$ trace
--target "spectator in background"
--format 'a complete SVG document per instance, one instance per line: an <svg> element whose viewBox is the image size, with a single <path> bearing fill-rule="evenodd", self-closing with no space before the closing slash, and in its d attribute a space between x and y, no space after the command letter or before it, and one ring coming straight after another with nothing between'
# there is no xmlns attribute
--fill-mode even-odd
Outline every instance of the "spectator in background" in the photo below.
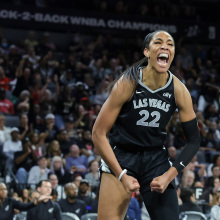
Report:
<svg viewBox="0 0 220 220"><path fill-rule="evenodd" d="M56 140L54 140L50 142L48 147L47 149L48 163L48 167L50 167L51 166L52 158L56 156L62 157L64 156L63 155L61 151L59 142ZM62 161L64 167L65 165L65 159L63 158Z"/></svg>
<svg viewBox="0 0 220 220"><path fill-rule="evenodd" d="M183 204L179 206L179 212L190 211L195 211L203 213L202 212L202 211L200 207L196 205L195 200L196 202L195 197L195 195L193 191L191 190L193 189L185 188L181 188L181 190L180 197L183 203Z"/></svg>
<svg viewBox="0 0 220 220"><path fill-rule="evenodd" d="M58 142L59 140L60 149L64 157L69 153L71 145L74 145L72 144L76 143L76 139L74 138L70 138L68 135L67 131L65 129L61 129L63 130L60 130L58 135L57 136Z"/></svg>
<svg viewBox="0 0 220 220"><path fill-rule="evenodd" d="M134 198L132 197L130 201L129 206L127 212L128 217L129 215L129 220L141 220L141 211L138 201Z"/></svg>
<svg viewBox="0 0 220 220"><path fill-rule="evenodd" d="M217 149L218 151L218 145L215 138L215 131L211 129L207 129L209 130L207 132L205 137L204 135L201 139L201 145L200 149L204 151L205 153L206 160L209 164L210 163L212 158L216 151Z"/></svg>
<svg viewBox="0 0 220 220"><path fill-rule="evenodd" d="M30 92L28 90L24 90L20 93L19 98L15 103L14 107L15 109L15 113L18 114L24 113L28 113L30 105Z"/></svg>
<svg viewBox="0 0 220 220"><path fill-rule="evenodd" d="M206 121L206 124L209 125L209 123L214 122L216 122L216 124L219 120L219 116L218 111L215 105L213 104L209 104L211 105L207 106L206 111L205 109L204 117Z"/></svg>
<svg viewBox="0 0 220 220"><path fill-rule="evenodd" d="M30 130L29 127L28 121L28 117L26 113L23 113L19 116L20 120L20 124L18 128L19 130L20 135L20 139L21 141L25 138L26 138Z"/></svg>
<svg viewBox="0 0 220 220"><path fill-rule="evenodd" d="M48 174L48 178L52 186L52 189L55 190L56 190L57 194L57 198L58 200L64 198L66 198L64 191L64 187L58 184L58 178L56 174L50 173Z"/></svg>
<svg viewBox="0 0 220 220"><path fill-rule="evenodd" d="M81 148L80 151L80 153L86 155L87 157L91 156L93 151L94 147L92 140L92 135L90 130L83 130L82 135L82 141L79 143Z"/></svg>
<svg viewBox="0 0 220 220"><path fill-rule="evenodd" d="M0 68L0 88L4 88L6 92L9 90L9 81L8 77L5 76L5 72L3 67L1 65Z"/></svg>
<svg viewBox="0 0 220 220"><path fill-rule="evenodd" d="M16 45L12 44L13 45L10 45L8 52L8 59L7 59L9 64L11 64L8 67L8 74L7 72L8 77L13 78L14 78L14 74L16 70L17 65L18 65L21 58L21 54L19 49Z"/></svg>
<svg viewBox="0 0 220 220"><path fill-rule="evenodd" d="M29 203L23 203L16 200L8 197L8 191L5 184L4 183L0 183L0 202L1 206L0 211L0 216L1 220L12 220L14 215L14 209L22 210L26 210L30 209L46 199L47 199L51 198L49 194L47 195L42 195L36 199ZM37 218L32 218L32 220L35 219Z"/></svg>
<svg viewBox="0 0 220 220"><path fill-rule="evenodd" d="M80 183L82 180L82 176L81 175L77 173L77 174L74 175L74 178L72 182L73 183L76 185L77 189L79 188L80 184Z"/></svg>
<svg viewBox="0 0 220 220"><path fill-rule="evenodd" d="M3 88L0 88L0 112L4 113L5 114L13 115L14 113L14 108L13 104L10 100L6 98L6 93L5 88L1 87Z"/></svg>
<svg viewBox="0 0 220 220"><path fill-rule="evenodd" d="M75 81L75 78L73 76L73 70L69 68L70 69L68 69L65 71L63 73L60 77L60 80L63 85L69 85L67 84L71 85L74 85Z"/></svg>
<svg viewBox="0 0 220 220"><path fill-rule="evenodd" d="M79 199L77 199L77 190L78 190L74 183L68 183L65 185L65 189L66 199L63 199L58 202L60 206L62 212L68 212L76 214L80 219L81 217L81 216L87 213L87 206L85 202Z"/></svg>
<svg viewBox="0 0 220 220"><path fill-rule="evenodd" d="M88 212L90 212L91 209L94 202L94 199L89 195L87 195L89 188L90 187L89 184L88 180L84 179L82 179L79 186L77 199L83 200L86 203Z"/></svg>
<svg viewBox="0 0 220 220"><path fill-rule="evenodd" d="M62 219L61 215L61 211L59 205L56 203L50 200L51 199L52 199L50 196L50 199L44 199L44 201L37 206L28 211L27 216L27 220L34 220L32 219L39 220L60 220ZM37 190L41 196L43 195L47 196L51 195L52 189L51 183L47 180L43 180L38 183Z"/></svg>
<svg viewBox="0 0 220 220"><path fill-rule="evenodd" d="M56 128L55 123L55 118L54 114L50 113L46 115L45 120L45 125L43 129L44 135L45 133L45 138L44 138L47 143L57 138L56 137L56 136L58 132L57 126Z"/></svg>
<svg viewBox="0 0 220 220"><path fill-rule="evenodd" d="M4 143L3 148L3 152L6 156L5 169L5 175L6 183L10 182L11 178L10 177L12 170L14 167L14 154L17 152L22 151L22 143L19 139L19 129L15 127L14 126L11 130L11 139L5 142Z"/></svg>
<svg viewBox="0 0 220 220"><path fill-rule="evenodd" d="M170 146L168 149L169 154L170 156L169 161L173 163L174 163L176 158L177 154L176 148L174 146Z"/></svg>
<svg viewBox="0 0 220 220"><path fill-rule="evenodd" d="M195 173L191 170L187 169L183 174L181 180L181 187L186 188L192 188L195 181Z"/></svg>
<svg viewBox="0 0 220 220"><path fill-rule="evenodd" d="M32 149L34 149L36 152L37 157L42 156L44 154L45 154L44 138L41 137L44 135L39 135L39 134L36 130L32 132L28 135L28 136L31 143Z"/></svg>
<svg viewBox="0 0 220 220"><path fill-rule="evenodd" d="M179 117L178 112L174 112L167 126L168 142L168 146L174 146L177 148L175 149L180 149L181 147L185 145L185 141L183 137L184 137L183 132L180 121Z"/></svg>
<svg viewBox="0 0 220 220"><path fill-rule="evenodd" d="M12 94L16 97L18 98L20 94L23 90L29 90L29 87L32 79L31 78L31 72L30 68L26 67L25 65L27 62L28 58L27 56L20 60L20 61L18 66L16 70L15 77L16 75L16 82L15 89L14 89Z"/></svg>
<svg viewBox="0 0 220 220"><path fill-rule="evenodd" d="M64 86L63 90L59 95L58 99L57 100L57 104L55 113L56 115L56 126L60 129L64 128L64 117L68 116L74 112L75 102L75 98L72 93L73 89L71 84L68 84Z"/></svg>
<svg viewBox="0 0 220 220"><path fill-rule="evenodd" d="M213 205L211 209L211 216L210 220L218 220L220 215L220 193L216 193L218 194L215 194L213 200L214 200Z"/></svg>
<svg viewBox="0 0 220 220"><path fill-rule="evenodd" d="M47 180L48 178L48 174L50 171L47 167L47 159L45 155L41 155L43 156L38 157L37 162L38 165L32 167L30 170L28 178L28 183L32 189L35 189L37 184L40 182L38 181Z"/></svg>
<svg viewBox="0 0 220 220"><path fill-rule="evenodd" d="M70 177L68 171L64 168L63 163L63 161L61 157L59 156L54 156L52 159L50 166L50 173L52 174L56 174L57 178L58 176L59 184L62 185L63 185L70 181Z"/></svg>
<svg viewBox="0 0 220 220"><path fill-rule="evenodd" d="M58 193L56 189L52 189L51 196L52 196L52 200L53 202L57 202L58 198Z"/></svg>
<svg viewBox="0 0 220 220"><path fill-rule="evenodd" d="M70 171L72 166L76 166L78 168L75 170L83 175L87 172L88 165L88 161L86 156L84 155L80 155L80 151L78 146L75 144L70 147L70 152L67 158L66 159L66 168L69 172Z"/></svg>
<svg viewBox="0 0 220 220"><path fill-rule="evenodd" d="M37 157L36 152L32 147L29 138L25 138L22 143L22 149L24 150L15 153L15 159L14 159L16 171L17 171L16 174L17 179L22 186L21 188L22 188L26 185L28 177L28 173L30 170L35 164L37 160Z"/></svg>
<svg viewBox="0 0 220 220"><path fill-rule="evenodd" d="M99 166L98 162L95 160L93 160L89 162L89 172L85 175L85 179L87 179L91 187L92 192L96 192L96 191L100 184L99 174L98 170Z"/></svg>
<svg viewBox="0 0 220 220"><path fill-rule="evenodd" d="M40 196L39 192L35 190L29 190L29 194L28 197L30 202L32 202Z"/></svg>
<svg viewBox="0 0 220 220"><path fill-rule="evenodd" d="M213 187L214 183L214 179L217 178L219 178L220 181L220 167L219 167L215 165L213 165L211 171L212 169L212 176L208 177L205 182L205 188L209 188Z"/></svg>
<svg viewBox="0 0 220 220"><path fill-rule="evenodd" d="M75 128L75 124L74 117L72 116L67 116L66 118L65 116L64 123L65 121L65 126L64 130L66 130L67 134L70 139L76 139L78 138L77 134L77 130Z"/></svg>
<svg viewBox="0 0 220 220"><path fill-rule="evenodd" d="M29 193L28 189L23 189L22 192L22 197L21 195L23 203L28 203L29 202L29 198L27 197L29 197Z"/></svg>
<svg viewBox="0 0 220 220"><path fill-rule="evenodd" d="M101 105L103 105L103 104L108 97L107 87L109 86L110 82L110 77L107 75L106 75L101 82L98 87L96 91L96 94L94 99L94 103Z"/></svg>
<svg viewBox="0 0 220 220"><path fill-rule="evenodd" d="M191 161L186 167L186 169L184 169L183 173L187 171L188 170L190 170L194 172L195 176L195 181L200 181L204 182L204 179L207 175L206 168L206 164L202 163L199 163L197 160L197 155L195 155Z"/></svg>
<svg viewBox="0 0 220 220"><path fill-rule="evenodd" d="M220 191L220 182L219 177L215 178L214 179L212 189L212 194L214 194Z"/></svg>
<svg viewBox="0 0 220 220"><path fill-rule="evenodd" d="M32 47L36 47L38 45L38 41L36 40L36 36L34 31L30 31L28 34L28 36L24 41L25 47L27 48Z"/></svg>
<svg viewBox="0 0 220 220"><path fill-rule="evenodd" d="M58 97L60 93L60 87L58 77L55 73L53 80L55 84L55 94L50 91L52 90L47 89L44 91L42 97L41 95L40 104L41 114L44 118L46 115L47 114L53 112L55 112L56 106L58 99Z"/></svg>
<svg viewBox="0 0 220 220"><path fill-rule="evenodd" d="M215 154L217 155L214 155L212 159L212 163L208 166L207 172L208 176L212 176L212 171L211 170L213 166L218 166L220 169L220 154Z"/></svg>
<svg viewBox="0 0 220 220"><path fill-rule="evenodd" d="M1 112L0 114L0 145L3 145L5 141L9 140L10 138L11 140L11 134L10 136L11 130L11 128L5 126L5 117Z"/></svg>

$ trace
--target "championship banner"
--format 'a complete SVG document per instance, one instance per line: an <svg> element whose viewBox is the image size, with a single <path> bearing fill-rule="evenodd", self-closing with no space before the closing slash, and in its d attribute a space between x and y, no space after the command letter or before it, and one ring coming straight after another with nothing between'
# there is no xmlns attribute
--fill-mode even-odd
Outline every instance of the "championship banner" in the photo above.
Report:
<svg viewBox="0 0 220 220"><path fill-rule="evenodd" d="M211 24L187 21L183 21L170 19L150 19L137 16L104 14L93 12L76 11L39 8L35 7L8 7L0 5L0 26L4 27L17 28L36 30L50 31L73 32L77 31L94 33L96 32L118 34L125 34L134 35L138 33L143 33L143 35L150 32L161 29L169 32L175 37L186 37L189 39L201 42L216 43L219 35L219 24Z"/></svg>

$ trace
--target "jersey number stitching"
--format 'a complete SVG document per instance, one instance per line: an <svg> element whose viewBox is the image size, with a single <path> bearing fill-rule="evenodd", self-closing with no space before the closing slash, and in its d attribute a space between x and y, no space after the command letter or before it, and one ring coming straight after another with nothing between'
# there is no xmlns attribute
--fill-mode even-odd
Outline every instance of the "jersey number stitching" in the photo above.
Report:
<svg viewBox="0 0 220 220"><path fill-rule="evenodd" d="M150 122L147 122L147 121L149 117L149 112L146 110L142 110L138 113L142 116L143 114L143 117L139 120L138 120L136 124L138 125L152 127L159 127L159 123L156 123L159 121L160 117L160 113L157 111L153 111L151 114L152 117L156 117Z"/></svg>

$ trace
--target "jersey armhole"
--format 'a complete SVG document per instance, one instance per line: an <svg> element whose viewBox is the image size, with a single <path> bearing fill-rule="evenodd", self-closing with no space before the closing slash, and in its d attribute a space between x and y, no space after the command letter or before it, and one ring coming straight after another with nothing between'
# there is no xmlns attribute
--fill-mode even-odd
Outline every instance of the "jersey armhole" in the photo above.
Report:
<svg viewBox="0 0 220 220"><path fill-rule="evenodd" d="M178 106L176 102L176 88L175 90L176 84L175 86L176 82L175 84L175 78L173 74L172 75L173 82L174 92L174 99L176 107L176 110L174 111L178 112Z"/></svg>

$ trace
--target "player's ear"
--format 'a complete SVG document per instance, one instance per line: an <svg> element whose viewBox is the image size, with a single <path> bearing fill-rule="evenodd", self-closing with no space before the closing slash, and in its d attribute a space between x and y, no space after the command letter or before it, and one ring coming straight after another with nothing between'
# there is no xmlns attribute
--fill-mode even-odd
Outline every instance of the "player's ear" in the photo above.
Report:
<svg viewBox="0 0 220 220"><path fill-rule="evenodd" d="M149 58L149 49L145 48L143 52L144 55L148 58Z"/></svg>

